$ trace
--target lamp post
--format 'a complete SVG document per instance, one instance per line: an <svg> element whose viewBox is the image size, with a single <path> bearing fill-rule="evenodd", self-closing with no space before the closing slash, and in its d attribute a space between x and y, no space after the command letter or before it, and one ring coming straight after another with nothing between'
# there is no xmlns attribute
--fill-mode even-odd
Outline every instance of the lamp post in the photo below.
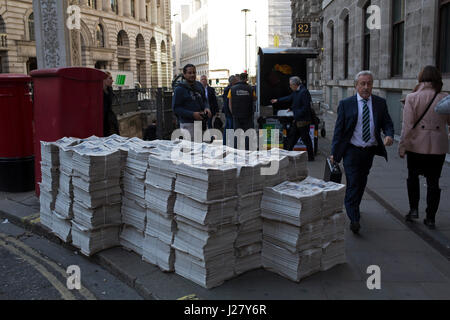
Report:
<svg viewBox="0 0 450 320"><path fill-rule="evenodd" d="M241 12L244 12L245 20L245 68L246 72L248 72L248 68L247 55L248 57L247 50L247 36L248 38L247 31L247 13L250 12L250 9L242 9Z"/></svg>

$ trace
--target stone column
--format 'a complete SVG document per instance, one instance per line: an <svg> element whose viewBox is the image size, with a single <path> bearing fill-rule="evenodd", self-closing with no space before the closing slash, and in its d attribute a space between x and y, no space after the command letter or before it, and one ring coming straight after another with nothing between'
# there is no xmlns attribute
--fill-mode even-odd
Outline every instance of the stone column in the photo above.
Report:
<svg viewBox="0 0 450 320"><path fill-rule="evenodd" d="M112 11L111 5L109 0L101 0L98 2L103 2L103 11L109 12L113 12Z"/></svg>
<svg viewBox="0 0 450 320"><path fill-rule="evenodd" d="M157 0L151 0L151 22L154 26L155 25L158 23L158 15L157 4Z"/></svg>
<svg viewBox="0 0 450 320"><path fill-rule="evenodd" d="M124 16L129 17L131 17L131 1L129 0L123 0L123 12Z"/></svg>
<svg viewBox="0 0 450 320"><path fill-rule="evenodd" d="M72 66L82 66L80 30L70 30L66 27L68 0L33 0L33 6L35 22L36 53L39 69L56 68Z"/></svg>
<svg viewBox="0 0 450 320"><path fill-rule="evenodd" d="M88 6L88 0L82 0L81 2L82 6Z"/></svg>
<svg viewBox="0 0 450 320"><path fill-rule="evenodd" d="M146 10L147 8L147 13L148 21L151 21L151 4L149 1L147 6Z"/></svg>
<svg viewBox="0 0 450 320"><path fill-rule="evenodd" d="M135 14L134 17L136 21L139 21L140 19L141 14L140 9L140 0L134 0L134 10Z"/></svg>
<svg viewBox="0 0 450 320"><path fill-rule="evenodd" d="M139 15L140 21L145 22L146 20L146 4L145 6L146 1L144 0L138 0L139 4Z"/></svg>
<svg viewBox="0 0 450 320"><path fill-rule="evenodd" d="M123 5L123 0L117 0L118 8L118 14L119 16L123 16L124 12L123 7L124 3Z"/></svg>

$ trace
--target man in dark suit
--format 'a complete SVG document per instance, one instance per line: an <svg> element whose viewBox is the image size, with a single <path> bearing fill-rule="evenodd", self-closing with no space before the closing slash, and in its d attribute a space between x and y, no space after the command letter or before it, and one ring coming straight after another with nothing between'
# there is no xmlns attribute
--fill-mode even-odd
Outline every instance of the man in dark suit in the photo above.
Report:
<svg viewBox="0 0 450 320"><path fill-rule="evenodd" d="M213 126L212 125L212 120L218 111L218 104L215 89L208 85L208 80L206 75L202 75L200 81L203 87L205 94L207 100L210 107L211 112L211 116L208 120L208 127L210 130Z"/></svg>
<svg viewBox="0 0 450 320"><path fill-rule="evenodd" d="M278 102L287 102L291 103L291 108L294 114L294 119L287 138L287 150L292 151L300 137L305 145L306 145L308 154L308 161L314 161L314 152L311 138L309 133L310 131L310 124L312 123L311 104L311 96L308 90L302 83L299 77L293 76L289 81L291 90L293 91L291 95L277 99L272 99L270 103L274 104Z"/></svg>
<svg viewBox="0 0 450 320"><path fill-rule="evenodd" d="M357 235L360 228L360 212L359 208L367 182L367 178L375 155L384 156L387 162L387 153L385 147L393 145L394 127L384 98L372 95L373 81L373 74L369 71L361 71L355 78L356 95L340 101L332 145L332 161L339 163L342 158L346 176L347 184L345 199L345 205L348 217L351 221L350 229ZM385 137L383 142L381 136L382 129Z"/></svg>

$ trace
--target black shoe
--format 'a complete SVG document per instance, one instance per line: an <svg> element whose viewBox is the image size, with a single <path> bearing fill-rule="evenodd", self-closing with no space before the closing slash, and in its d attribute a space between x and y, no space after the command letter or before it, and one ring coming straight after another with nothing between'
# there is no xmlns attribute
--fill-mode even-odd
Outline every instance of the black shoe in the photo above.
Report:
<svg viewBox="0 0 450 320"><path fill-rule="evenodd" d="M424 219L423 223L424 221L424 223L429 229L433 230L437 227L435 227L435 222L427 219Z"/></svg>
<svg viewBox="0 0 450 320"><path fill-rule="evenodd" d="M408 222L412 222L414 218L415 219L418 219L419 217L418 210L416 209L411 209L407 215L405 216L405 220Z"/></svg>
<svg viewBox="0 0 450 320"><path fill-rule="evenodd" d="M351 222L350 227L351 231L355 234L358 234L360 229L360 225L359 222Z"/></svg>

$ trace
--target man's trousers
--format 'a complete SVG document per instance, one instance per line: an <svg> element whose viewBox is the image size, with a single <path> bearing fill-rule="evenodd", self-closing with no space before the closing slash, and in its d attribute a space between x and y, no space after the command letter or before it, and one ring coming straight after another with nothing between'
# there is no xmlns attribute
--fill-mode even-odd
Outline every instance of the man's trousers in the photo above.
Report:
<svg viewBox="0 0 450 320"><path fill-rule="evenodd" d="M347 148L343 157L343 161L347 184L346 188L345 201L344 201L347 214L351 222L359 222L360 218L360 211L359 207L364 193L367 182L367 180L373 161L375 154L376 147L361 148L350 144Z"/></svg>

